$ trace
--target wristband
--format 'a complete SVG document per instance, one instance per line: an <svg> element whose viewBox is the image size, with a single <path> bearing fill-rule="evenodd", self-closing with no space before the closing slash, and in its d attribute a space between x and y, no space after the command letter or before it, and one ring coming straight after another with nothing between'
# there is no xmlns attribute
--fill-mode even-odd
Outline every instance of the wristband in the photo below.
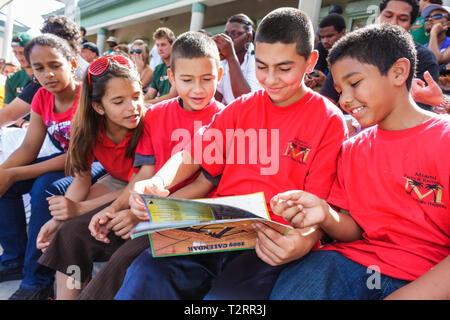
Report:
<svg viewBox="0 0 450 320"><path fill-rule="evenodd" d="M450 97L446 95L443 95L443 97L442 101L439 105L435 106L432 107L433 111L437 113L444 114L449 112L450 108Z"/></svg>

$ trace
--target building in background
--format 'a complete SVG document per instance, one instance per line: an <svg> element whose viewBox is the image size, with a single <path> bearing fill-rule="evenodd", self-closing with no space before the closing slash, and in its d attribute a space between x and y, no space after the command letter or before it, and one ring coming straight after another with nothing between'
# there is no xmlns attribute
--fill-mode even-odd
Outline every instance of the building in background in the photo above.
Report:
<svg viewBox="0 0 450 320"><path fill-rule="evenodd" d="M75 2L78 11L74 12L81 25L86 28L88 40L97 44L101 53L105 50L105 40L111 36L116 37L120 43L130 43L139 38L146 40L151 46L152 42L152 32L161 26L165 26L174 31L176 35L186 31L203 29L213 34L223 31L227 18L236 13L245 13L257 23L270 11L278 7L297 7L307 12L312 19L315 26L317 26L321 18L328 14L328 7L332 4L340 4L343 9L343 15L347 22L348 30L353 29L374 21L379 0L277 0L206 0L202 1L194 0L59 0L68 3L71 7ZM65 14L65 10L61 9L50 14Z"/></svg>

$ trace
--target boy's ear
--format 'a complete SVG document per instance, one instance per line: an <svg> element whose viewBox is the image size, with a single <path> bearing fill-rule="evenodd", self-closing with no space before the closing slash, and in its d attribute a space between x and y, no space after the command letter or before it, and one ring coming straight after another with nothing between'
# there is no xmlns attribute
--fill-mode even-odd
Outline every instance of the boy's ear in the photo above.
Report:
<svg viewBox="0 0 450 320"><path fill-rule="evenodd" d="M309 56L306 61L307 63L307 67L305 72L307 73L311 73L313 71L318 59L319 54L317 50L313 50L311 54Z"/></svg>
<svg viewBox="0 0 450 320"><path fill-rule="evenodd" d="M220 66L218 69L218 73L217 82L218 84L221 80L223 75L223 67Z"/></svg>
<svg viewBox="0 0 450 320"><path fill-rule="evenodd" d="M394 63L388 72L395 86L402 86L407 80L409 76L410 70L410 61L406 58L400 58Z"/></svg>
<svg viewBox="0 0 450 320"><path fill-rule="evenodd" d="M76 69L77 71L78 63L76 58L73 58L71 61L72 74L73 73L75 74Z"/></svg>
<svg viewBox="0 0 450 320"><path fill-rule="evenodd" d="M102 104L100 104L96 102L92 102L92 106L93 108L98 114L103 115L105 114L104 109L101 105Z"/></svg>
<svg viewBox="0 0 450 320"><path fill-rule="evenodd" d="M173 72L171 68L168 68L167 70L167 74L169 82L170 82L172 87L176 86L175 85L174 73Z"/></svg>

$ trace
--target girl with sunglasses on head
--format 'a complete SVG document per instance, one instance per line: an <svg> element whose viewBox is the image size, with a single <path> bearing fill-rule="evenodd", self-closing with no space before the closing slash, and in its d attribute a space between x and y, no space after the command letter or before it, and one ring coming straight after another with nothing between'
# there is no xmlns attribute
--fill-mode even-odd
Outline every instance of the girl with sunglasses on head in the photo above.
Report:
<svg viewBox="0 0 450 320"><path fill-rule="evenodd" d="M139 76L132 60L120 55L108 55L100 58L91 64L84 82L79 107L75 115L72 127L72 138L66 164L66 172L75 177L65 196L53 196L48 199L53 218L42 228L37 240L37 248L44 249L51 245L39 262L55 270L60 270L57 264L67 261L66 256L59 256L62 251L72 255L83 255L85 250L76 250L91 242L98 242L87 233L80 232L77 228L68 226L80 225L78 221L85 220L85 232L92 217L88 212L119 198L134 174L133 166L135 149L142 131L144 114L143 97ZM105 208L116 232L125 238L129 237L130 229L140 221L129 211L124 210L116 213L114 202ZM67 277L63 272L56 272L57 299L66 299L75 292L66 287ZM95 157L109 173L92 186L90 178L91 164ZM81 234L87 234L82 241L64 242L56 231L68 220L73 223L67 225L64 234L77 233L81 239Z"/></svg>
<svg viewBox="0 0 450 320"><path fill-rule="evenodd" d="M143 40L137 39L132 43L130 51L130 56L137 68L141 81L143 91L146 93L150 84L152 80L153 72L149 65L150 59L150 51L147 44Z"/></svg>
<svg viewBox="0 0 450 320"><path fill-rule="evenodd" d="M78 106L80 87L74 76L77 65L75 53L67 41L52 34L45 34L31 40L25 48L25 55L32 68L34 75L42 86L35 95L31 105L30 125L21 146L0 166L0 243L4 251L0 259L0 280L4 281L23 278L19 288L10 298L22 300L35 299L45 299L52 295L52 285L54 272L37 264L41 252L36 249L36 238L42 225L51 218L46 198L51 194L64 194L72 179L64 175L64 167L70 138L69 134L72 118ZM42 145L47 134L60 151L47 157L37 158ZM31 215L27 232L27 227L22 197L27 192L31 197ZM97 162L93 171L94 178L103 173L103 168Z"/></svg>

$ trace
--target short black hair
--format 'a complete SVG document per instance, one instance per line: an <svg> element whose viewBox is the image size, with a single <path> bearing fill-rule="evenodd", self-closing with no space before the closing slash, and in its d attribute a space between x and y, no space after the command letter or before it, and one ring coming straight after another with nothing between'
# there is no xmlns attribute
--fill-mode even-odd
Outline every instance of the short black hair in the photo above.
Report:
<svg viewBox="0 0 450 320"><path fill-rule="evenodd" d="M334 13L341 14L343 13L343 9L342 9L341 5L337 4L331 4L329 7L328 12L329 14Z"/></svg>
<svg viewBox="0 0 450 320"><path fill-rule="evenodd" d="M336 13L332 13L323 18L319 25L319 28L323 28L327 27L332 26L334 27L336 31L340 32L345 29L346 29L346 24L345 20L342 15Z"/></svg>
<svg viewBox="0 0 450 320"><path fill-rule="evenodd" d="M410 19L411 24L413 24L416 20L419 14L419 8L420 10L419 1L417 0L395 0L396 1L402 1L407 3L411 5L412 9ZM386 7L389 2L394 0L386 0L382 0L379 5L379 12L381 13Z"/></svg>
<svg viewBox="0 0 450 320"><path fill-rule="evenodd" d="M76 56L69 42L64 39L53 34L47 33L49 34L43 34L32 39L26 46L24 50L24 54L29 64L31 64L30 57L31 51L36 45L41 46L47 46L55 49L59 52L70 62Z"/></svg>
<svg viewBox="0 0 450 320"><path fill-rule="evenodd" d="M209 58L213 59L216 63L217 67L219 67L220 59L219 51L215 42L212 38L202 32L194 31L188 31L178 36L174 42L171 49L171 69L175 72L175 63L177 59L182 58L192 59L195 58Z"/></svg>
<svg viewBox="0 0 450 320"><path fill-rule="evenodd" d="M345 35L335 43L328 55L328 61L331 66L338 61L344 58L350 58L355 59L360 62L376 66L382 75L386 75L394 63L401 58L407 58L410 62L410 71L406 82L407 90L411 88L412 79L415 75L417 56L415 45L411 35L401 27L389 24L374 24L354 31Z"/></svg>
<svg viewBox="0 0 450 320"><path fill-rule="evenodd" d="M99 56L99 51L97 45L91 42L86 42L82 44L81 48L83 49L87 49L93 52L98 56Z"/></svg>
<svg viewBox="0 0 450 320"><path fill-rule="evenodd" d="M233 15L229 19L228 17L227 23L231 23L234 22L239 23L244 25L244 29L248 32L251 32L253 35L255 31L255 26L253 21L246 15L242 13L241 13Z"/></svg>
<svg viewBox="0 0 450 320"><path fill-rule="evenodd" d="M275 43L280 42L284 44L290 44L295 43L297 54L304 57L307 59L313 50L314 44L314 36L313 25L307 14L299 9L286 7L276 9L266 15L258 26L255 37L255 42L268 43Z"/></svg>

